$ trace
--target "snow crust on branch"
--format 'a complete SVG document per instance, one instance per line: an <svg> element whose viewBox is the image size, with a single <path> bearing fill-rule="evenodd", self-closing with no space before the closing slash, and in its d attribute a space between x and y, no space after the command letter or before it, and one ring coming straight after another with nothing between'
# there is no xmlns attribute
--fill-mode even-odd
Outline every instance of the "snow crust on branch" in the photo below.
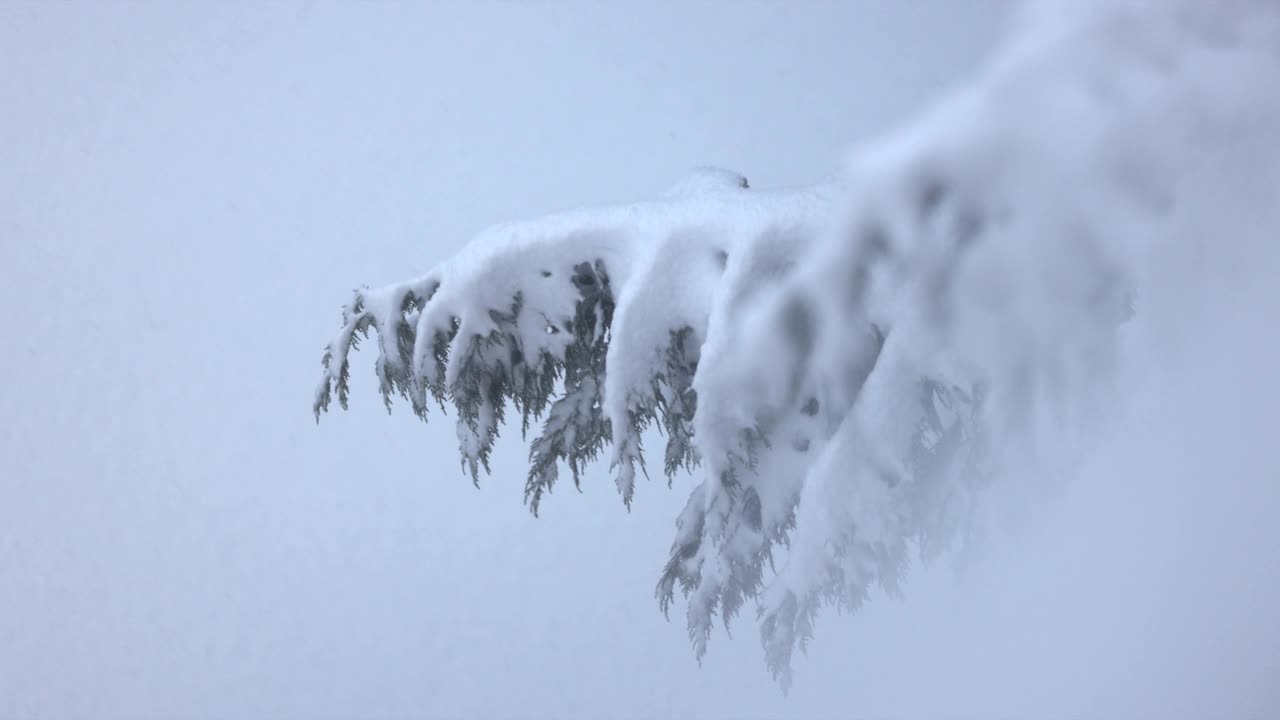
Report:
<svg viewBox="0 0 1280 720"><path fill-rule="evenodd" d="M1162 281L1171 263L1206 262L1225 243L1272 243L1280 221L1272 198L1280 173L1280 3L1245 0L1082 0L1033 5L1005 46L976 78L905 127L852 151L845 174L834 183L792 190L757 191L735 172L702 168L652 202L570 212L486 229L460 255L419 279L356 293L343 312L343 327L326 351L314 412L348 402L349 354L363 337L376 337L379 386L389 409L398 394L425 420L431 403L454 408L463 466L477 483L509 408L533 434L525 499L534 514L567 466L575 484L606 447L617 488L628 507L645 464L644 431L656 425L666 437L663 472L695 471L701 479L676 522L676 536L656 590L663 613L683 593L689 636L700 659L717 616L726 627L745 604L754 604L769 670L788 687L794 650L808 642L821 606L855 610L878 588L895 593L914 556L933 557L964 538L989 484L1033 474L1036 451L1073 435L1108 401L1127 339L1152 323L1177 322L1173 295L1197 292Z"/></svg>

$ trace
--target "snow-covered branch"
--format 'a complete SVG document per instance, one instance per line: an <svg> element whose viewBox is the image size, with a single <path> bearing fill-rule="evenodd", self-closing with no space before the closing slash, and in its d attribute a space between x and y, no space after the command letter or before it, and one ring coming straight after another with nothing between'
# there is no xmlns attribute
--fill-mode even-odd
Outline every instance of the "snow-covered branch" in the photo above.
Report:
<svg viewBox="0 0 1280 720"><path fill-rule="evenodd" d="M656 594L665 613L679 590L686 596L688 633L700 658L717 615L726 626L747 602L755 602L769 668L787 686L795 646L804 647L822 605L855 610L876 587L895 593L913 555L935 556L964 535L984 490L1033 451L1046 432L1070 435L1100 402L1121 356L1122 327L1161 286L1151 278L1160 258L1208 246L1206 238L1250 215L1276 224L1253 203L1277 177L1280 117L1270 82L1280 77L1275 3L1114 0L1050 4L1029 15L1009 44L970 84L903 128L852 153L846 174L835 183L791 191L760 191L730 171L701 169L653 202L573 212L487 229L459 256L412 282L359 291L344 310L342 329L326 350L316 419L335 395L347 406L350 352L361 338L376 336L379 386L388 405L399 394L425 419L430 401L454 406L463 465L477 482L509 406L520 414L523 431L541 421L531 445L525 500L535 514L565 465L579 484L585 466L608 448L615 483L628 506L646 463L641 438L652 425L667 437L660 464L668 475L687 470L702 476L683 512ZM1224 194L1222 179L1243 165L1258 182Z"/></svg>

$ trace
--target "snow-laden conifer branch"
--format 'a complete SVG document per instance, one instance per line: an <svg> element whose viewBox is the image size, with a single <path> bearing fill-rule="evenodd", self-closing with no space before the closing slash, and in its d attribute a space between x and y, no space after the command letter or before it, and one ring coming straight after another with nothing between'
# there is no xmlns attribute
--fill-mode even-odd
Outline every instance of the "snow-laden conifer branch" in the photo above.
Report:
<svg viewBox="0 0 1280 720"><path fill-rule="evenodd" d="M1200 247L1235 215L1266 217L1256 194L1280 181L1280 103L1263 80L1280 77L1280 13L1273 3L1238 0L1081 0L1044 5L974 81L907 126L856 151L839 182L801 190L760 192L729 171L700 170L653 202L566 213L488 229L454 259L413 282L359 291L343 311L343 327L326 351L315 414L348 401L349 353L363 337L377 336L379 386L387 406L399 394L425 419L429 400L454 405L462 462L477 482L509 406L520 413L522 430L535 427L524 500L535 513L565 465L579 484L586 465L607 450L617 488L628 507L646 463L641 437L652 427L666 436L661 465L668 475L688 470L701 478L676 521L676 535L655 592L664 614L682 593L689 636L701 659L717 616L726 627L747 604L754 604L769 669L787 687L795 648L805 649L822 606L854 611L876 591L898 592L913 557L932 558L965 537L987 487L1022 464L1046 435L1062 446L1106 393L1120 350L1121 326L1137 311L1161 257ZM1222 168L1245 168L1259 181L1235 190L1249 202L1223 199Z"/></svg>
<svg viewBox="0 0 1280 720"><path fill-rule="evenodd" d="M623 501L630 504L637 469L644 469L640 434L655 421L668 437L662 465L668 476L698 463L691 427L697 403L692 385L716 283L743 228L769 234L775 226L804 227L811 236L833 195L828 187L779 192L752 191L740 175L706 168L695 172L660 199L650 203L567 213L527 223L499 226L486 231L462 257L413 282L359 292L344 310L342 330L324 353L325 372L314 403L317 419L335 392L344 409L348 400L349 352L372 331L378 338L377 374L388 408L394 393L409 399L417 415L426 418L428 396L454 405L463 465L476 481L487 460L508 403L521 413L523 431L541 419L543 427L531 443L526 501L534 512L558 479L560 463L567 465L578 485L583 467L613 441L612 465Z"/></svg>

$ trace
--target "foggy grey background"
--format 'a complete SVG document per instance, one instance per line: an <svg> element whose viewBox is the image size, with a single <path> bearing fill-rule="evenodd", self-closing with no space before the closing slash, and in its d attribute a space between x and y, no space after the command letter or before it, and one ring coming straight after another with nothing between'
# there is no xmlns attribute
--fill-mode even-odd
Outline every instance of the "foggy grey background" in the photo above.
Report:
<svg viewBox="0 0 1280 720"><path fill-rule="evenodd" d="M1216 346L1169 370L1178 395L1148 390L1123 436L1088 461L1084 480L1031 528L1015 526L956 581L950 565L916 574L902 599L877 598L854 618L825 614L788 700L767 679L752 618L741 617L733 640L717 632L701 669L689 650L681 616L664 622L651 595L690 481L645 483L628 515L601 464L579 494L562 485L535 521L521 504L526 452L511 429L495 451L494 474L475 489L458 469L452 419L422 427L404 407L386 417L367 356L356 360L352 409L314 424L309 410L321 351L353 286L410 278L452 255L482 226L576 206L654 197L695 164L724 164L764 187L817 181L835 172L844 147L903 118L970 72L999 35L1010 9L1006 0L771 3L61 3L5 1L0 12L0 304L9 319L0 364L0 718L777 717L1264 717L1277 703L1277 532L1271 525L1280 468L1272 453L1276 345L1244 314L1216 328ZM1264 293L1238 308L1264 307L1275 298Z"/></svg>

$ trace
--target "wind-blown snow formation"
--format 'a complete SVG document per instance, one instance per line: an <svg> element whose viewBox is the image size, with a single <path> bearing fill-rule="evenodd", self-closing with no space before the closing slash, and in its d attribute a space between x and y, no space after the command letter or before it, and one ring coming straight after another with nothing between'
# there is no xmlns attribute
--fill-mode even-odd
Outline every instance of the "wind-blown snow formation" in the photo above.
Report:
<svg viewBox="0 0 1280 720"><path fill-rule="evenodd" d="M992 482L1034 482L1035 458L1048 447L1062 448L1113 396L1134 339L1162 333L1195 307L1197 287L1168 281L1173 266L1227 274L1280 229L1273 197L1280 185L1280 3L1244 0L1070 0L1035 5L982 74L909 125L852 152L845 175L830 185L764 192L728 170L700 169L656 201L556 215L487 229L459 256L416 281L358 291L344 310L343 328L326 352L315 414L348 400L349 352L372 329L378 344L377 372L388 407L399 394L425 419L431 402L454 407L463 465L477 481L509 407L533 430L525 500L535 513L566 465L578 484L586 464L606 451L622 500L631 502L646 429L655 424L665 436L664 473L692 470L702 477L683 511L656 593L666 613L678 588L687 598L688 633L700 658L717 614L726 625L748 601L756 606L769 668L786 686L794 647L806 643L821 605L855 609L876 586L894 592L913 555L932 557L962 537Z"/></svg>

